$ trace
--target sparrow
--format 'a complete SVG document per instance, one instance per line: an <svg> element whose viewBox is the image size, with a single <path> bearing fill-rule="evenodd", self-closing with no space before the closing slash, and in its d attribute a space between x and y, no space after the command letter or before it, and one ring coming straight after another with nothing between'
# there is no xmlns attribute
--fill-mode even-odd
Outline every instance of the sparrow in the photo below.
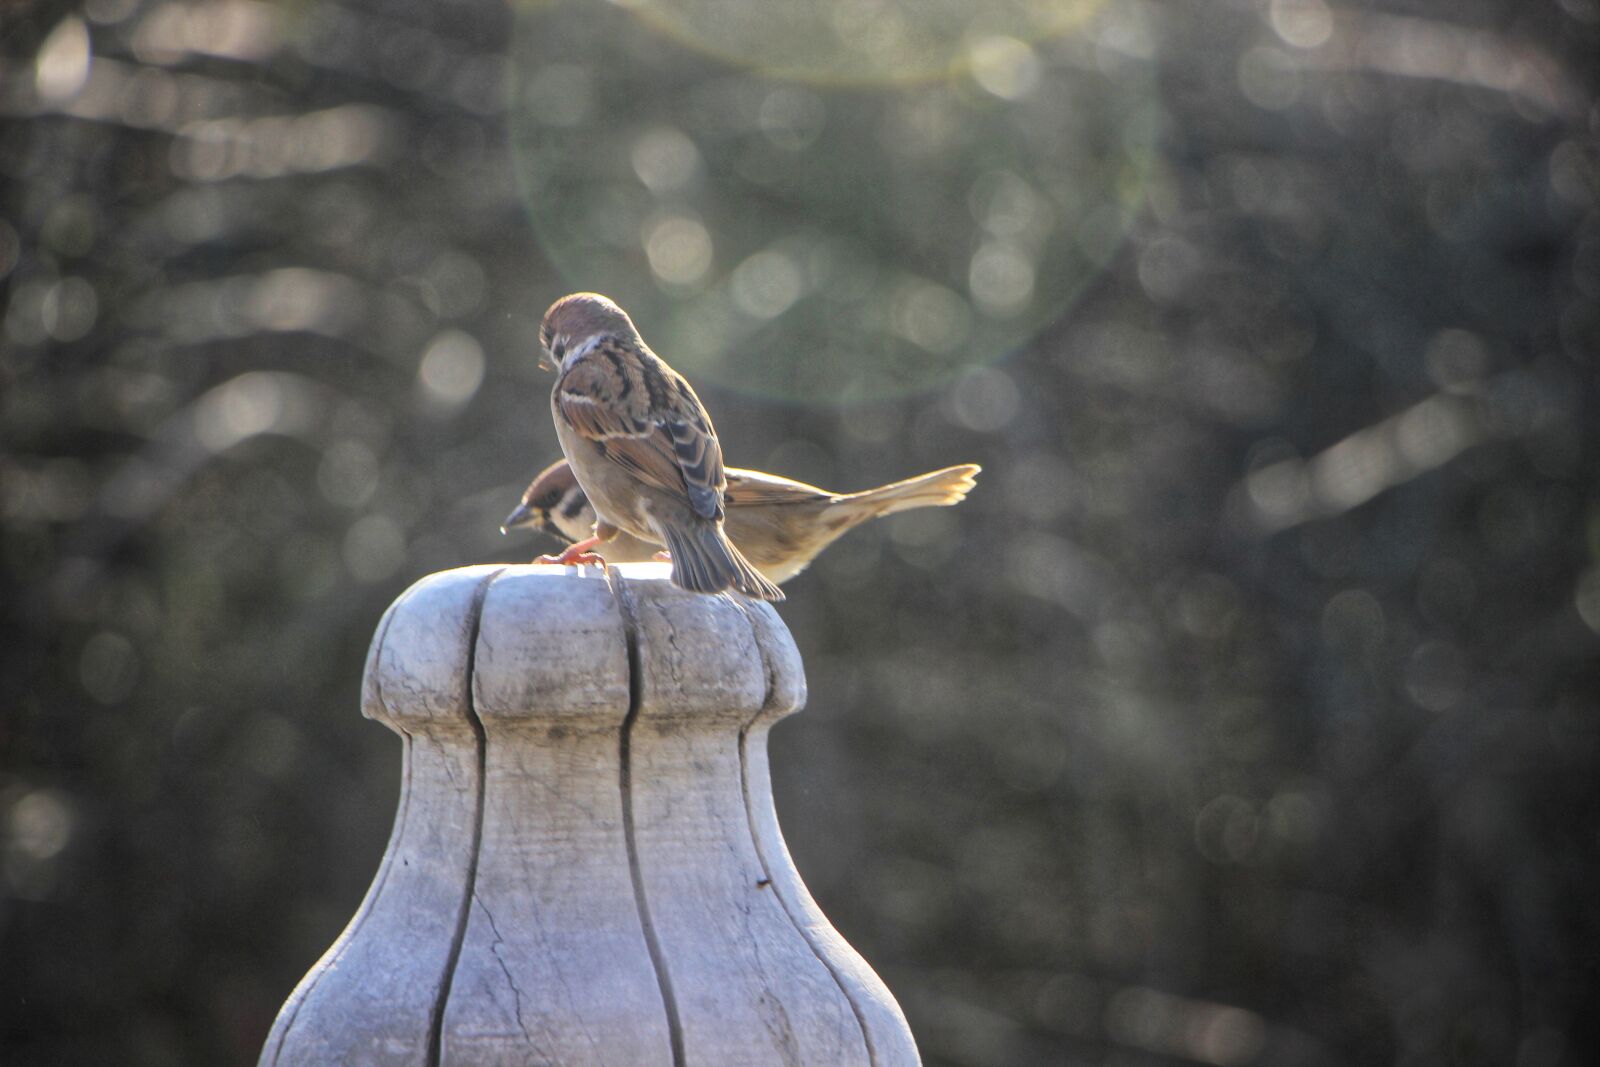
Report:
<svg viewBox="0 0 1600 1067"><path fill-rule="evenodd" d="M819 554L847 531L873 518L915 508L957 504L973 488L980 466L966 463L860 492L839 494L793 480L753 470L726 468L725 529L730 539L756 568L774 583L782 583L803 571ZM597 518L566 460L559 460L539 472L501 527L502 533L519 528L546 530L572 543L588 537ZM622 533L599 548L597 553L613 564L654 559L656 547Z"/></svg>
<svg viewBox="0 0 1600 1067"><path fill-rule="evenodd" d="M742 555L724 531L726 481L720 444L708 413L688 382L648 347L626 312L610 299L595 293L579 293L560 298L546 311L540 327L541 365L557 373L551 396L552 415L563 454L595 512L594 533L544 561L557 564L606 563L593 549L623 535L666 548L672 559L672 583L691 592L712 594L732 589L761 600L780 601L785 595Z"/></svg>

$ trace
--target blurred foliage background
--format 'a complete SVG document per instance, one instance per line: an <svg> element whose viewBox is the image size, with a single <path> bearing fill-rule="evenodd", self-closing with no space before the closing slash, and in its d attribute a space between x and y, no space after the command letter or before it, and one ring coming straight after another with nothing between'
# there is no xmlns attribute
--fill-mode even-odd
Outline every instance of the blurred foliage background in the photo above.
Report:
<svg viewBox="0 0 1600 1067"><path fill-rule="evenodd" d="M986 472L963 507L909 514L854 532L791 586L783 611L809 667L810 708L772 738L778 805L796 861L826 912L899 996L929 1064L1471 1064L1546 1067L1593 1062L1600 948L1600 396L1600 169L1596 0L849 0L505 4L491 0L8 0L0 6L0 741L0 1059L7 1064L250 1064L279 1003L352 914L384 848L398 787L397 742L356 712L363 651L384 606L422 573L550 549L496 530L527 478L557 453L535 352L538 315L556 295L586 287L614 294L709 403L731 461L849 490L968 460Z"/></svg>

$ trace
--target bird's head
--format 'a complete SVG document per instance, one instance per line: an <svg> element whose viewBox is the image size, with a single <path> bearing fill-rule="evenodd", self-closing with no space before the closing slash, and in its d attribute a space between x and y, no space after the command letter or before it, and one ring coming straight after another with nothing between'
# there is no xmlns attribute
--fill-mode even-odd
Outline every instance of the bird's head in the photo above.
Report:
<svg viewBox="0 0 1600 1067"><path fill-rule="evenodd" d="M501 527L502 534L514 529L527 529L547 531L571 542L587 536L596 518L566 459L560 459L539 473L524 492L519 504L506 518Z"/></svg>
<svg viewBox="0 0 1600 1067"><path fill-rule="evenodd" d="M541 323L540 338L542 349L539 365L558 371L574 353L584 350L606 336L635 341L638 337L637 330L626 312L612 300L597 293L574 293L557 300L546 312Z"/></svg>

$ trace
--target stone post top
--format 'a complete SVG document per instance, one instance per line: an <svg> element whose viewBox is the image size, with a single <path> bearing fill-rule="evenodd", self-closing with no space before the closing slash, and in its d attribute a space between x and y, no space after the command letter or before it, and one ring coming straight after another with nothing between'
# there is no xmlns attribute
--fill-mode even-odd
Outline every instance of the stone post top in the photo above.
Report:
<svg viewBox="0 0 1600 1067"><path fill-rule="evenodd" d="M766 747L768 726L802 704L806 688L794 642L771 606L734 595L707 596L678 590L662 564L639 564L599 570L536 565L467 567L426 576L397 598L378 626L364 675L364 713L401 734L401 793L388 849L367 896L347 927L287 999L262 1050L259 1067L455 1067L536 1063L562 1067L733 1067L778 1063L799 1067L916 1067L918 1052L902 1012L878 976L826 921L793 865L777 823Z"/></svg>
<svg viewBox="0 0 1600 1067"><path fill-rule="evenodd" d="M749 721L760 715L776 719L804 705L804 670L791 636L771 605L732 594L690 594L671 585L665 563L614 564L604 576L597 569L540 565L480 565L439 572L420 579L396 599L379 624L367 659L362 713L398 729L468 727L474 719L611 729L633 710L641 719L700 717Z"/></svg>

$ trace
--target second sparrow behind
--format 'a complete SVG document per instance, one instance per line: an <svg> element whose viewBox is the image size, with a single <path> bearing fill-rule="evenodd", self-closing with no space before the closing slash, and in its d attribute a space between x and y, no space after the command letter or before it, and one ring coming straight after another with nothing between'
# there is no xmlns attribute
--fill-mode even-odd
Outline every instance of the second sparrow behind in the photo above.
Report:
<svg viewBox="0 0 1600 1067"><path fill-rule="evenodd" d="M541 364L558 372L550 403L561 449L596 513L595 536L573 544L552 563L600 562L590 550L624 532L649 543L663 545L672 555L672 582L689 591L714 594L731 588L756 598L779 602L785 595L749 563L723 532L725 477L720 445L707 412L686 380L656 355L644 342L625 311L608 298L589 292L562 297L547 310L541 325Z"/></svg>

